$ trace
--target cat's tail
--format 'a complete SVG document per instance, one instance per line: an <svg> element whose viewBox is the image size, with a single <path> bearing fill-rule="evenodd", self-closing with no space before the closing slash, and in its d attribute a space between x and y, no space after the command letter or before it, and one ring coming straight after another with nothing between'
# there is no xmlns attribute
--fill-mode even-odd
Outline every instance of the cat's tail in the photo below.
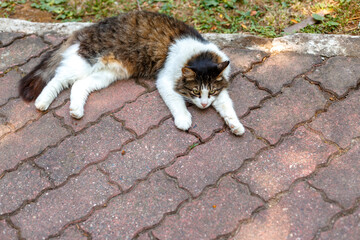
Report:
<svg viewBox="0 0 360 240"><path fill-rule="evenodd" d="M40 63L30 72L20 80L19 89L19 95L26 101L31 101L37 98L37 97L50 80L55 76L55 72L60 63L63 59L62 54L74 41L74 40L71 36L68 40L57 46L52 50L46 53L44 57Z"/></svg>
<svg viewBox="0 0 360 240"><path fill-rule="evenodd" d="M19 89L19 93L22 98L26 101L31 101L35 99L41 92L46 85L51 79L55 74L55 70L59 64L62 58L57 57L57 52L60 48L60 45L51 51L47 52L41 62L30 72L20 80Z"/></svg>

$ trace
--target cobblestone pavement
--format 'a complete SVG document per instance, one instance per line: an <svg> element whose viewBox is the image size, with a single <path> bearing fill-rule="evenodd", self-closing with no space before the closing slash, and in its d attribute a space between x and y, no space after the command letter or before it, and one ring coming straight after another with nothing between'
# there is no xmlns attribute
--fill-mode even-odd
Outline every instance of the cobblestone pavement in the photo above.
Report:
<svg viewBox="0 0 360 240"><path fill-rule="evenodd" d="M62 92L46 113L37 112L33 103L25 103L18 97L17 86L19 79L38 63L44 53L63 40L60 36L48 34L42 36L18 33L0 33L0 239L232 239L236 240L327 239L360 239L360 106L360 58L340 56L328 57L290 52L273 54L234 46L223 48L233 62L232 80L230 93L237 112L247 130L244 136L238 137L231 134L223 121L213 109L202 111L194 107L189 107L193 117L193 126L187 133L176 129L170 114L160 97L152 79L119 81L108 88L90 95L83 120L75 120L69 117L69 91Z"/></svg>

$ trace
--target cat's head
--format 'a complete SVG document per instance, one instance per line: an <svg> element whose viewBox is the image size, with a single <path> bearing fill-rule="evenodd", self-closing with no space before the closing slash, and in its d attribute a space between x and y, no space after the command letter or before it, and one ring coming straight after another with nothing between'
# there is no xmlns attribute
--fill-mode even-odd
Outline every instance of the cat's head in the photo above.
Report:
<svg viewBox="0 0 360 240"><path fill-rule="evenodd" d="M213 59L205 58L198 58L194 60L189 62L186 66L182 68L182 76L177 83L176 90L179 93L191 102L201 109L209 107L222 91L228 87L229 83L227 78L227 74L224 74L225 69L227 68L230 62L228 61L224 61L216 64Z"/></svg>

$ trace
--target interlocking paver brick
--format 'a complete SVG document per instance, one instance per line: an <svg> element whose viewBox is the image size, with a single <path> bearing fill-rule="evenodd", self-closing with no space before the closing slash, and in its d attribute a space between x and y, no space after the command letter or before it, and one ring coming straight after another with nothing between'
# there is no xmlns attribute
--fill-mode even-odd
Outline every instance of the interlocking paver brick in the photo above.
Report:
<svg viewBox="0 0 360 240"><path fill-rule="evenodd" d="M36 120L37 119L41 116L41 113L37 111L33 103L27 103L23 101L19 98L10 101L4 106L0 109L0 115L5 116L5 121L4 125L8 126L12 131L18 130L20 128L24 126L27 122ZM0 138L2 135L0 130L0 132Z"/></svg>
<svg viewBox="0 0 360 240"><path fill-rule="evenodd" d="M140 234L137 238L137 240L151 240L151 236L150 238L149 233L142 233L144 234Z"/></svg>
<svg viewBox="0 0 360 240"><path fill-rule="evenodd" d="M242 182L248 183L252 191L260 195L267 200L272 197L277 193L286 190L294 180L308 175L312 173L317 165L321 163L325 163L330 155L338 149L335 146L326 144L321 140L319 136L314 134L302 127L300 127L295 131L293 135L288 137L280 144L275 148L263 152L257 157L256 161L250 162L246 166L242 167L236 176Z"/></svg>
<svg viewBox="0 0 360 240"><path fill-rule="evenodd" d="M324 65L318 68L313 72L307 75L312 81L319 82L324 88L336 93L340 97L344 96L349 89L350 88L355 88L360 79L360 58L348 57L338 56L328 60Z"/></svg>
<svg viewBox="0 0 360 240"><path fill-rule="evenodd" d="M159 222L165 213L175 211L177 206L188 197L184 190L177 188L175 182L167 178L163 172L159 171L150 176L147 180L141 183L128 193L118 196L110 201L107 207L96 212L87 220L81 224L82 228L91 234L93 239L133 239L134 235L143 229Z"/></svg>
<svg viewBox="0 0 360 240"><path fill-rule="evenodd" d="M268 89L273 93L279 92L283 86L292 82L295 77L310 70L314 65L323 62L320 56L300 54L296 53L289 53L281 53L273 55L269 58L263 63L255 66L246 76L252 79L257 81L261 87Z"/></svg>
<svg viewBox="0 0 360 240"><path fill-rule="evenodd" d="M229 92L231 99L233 100L234 108L238 116L240 117L247 113L250 107L253 107L259 105L260 101L269 95L266 91L260 90L252 83L248 81L239 75L232 81Z"/></svg>
<svg viewBox="0 0 360 240"><path fill-rule="evenodd" d="M197 139L193 136L177 129L175 127L172 119L168 119L158 128L151 131L142 138L128 144L120 151L111 154L105 162L100 165L109 173L112 180L120 184L125 189L130 188L136 180L145 178L149 172L158 167L166 165L173 160L176 156L185 152Z"/></svg>
<svg viewBox="0 0 360 240"><path fill-rule="evenodd" d="M252 212L263 203L257 198L250 195L247 188L243 185L236 182L235 180L228 176L221 180L220 185L216 188L209 189L206 193L197 199L183 205L175 215L167 216L157 229L153 231L154 235L159 239L186 239L190 240L205 239L214 239L216 236L225 234L234 230L240 220L249 218Z"/></svg>
<svg viewBox="0 0 360 240"><path fill-rule="evenodd" d="M258 240L281 239L295 240L300 239L312 239L319 228L326 226L331 217L341 209L335 205L323 201L320 194L313 189L309 188L306 184L302 182L295 186L295 187L290 194L283 197L275 206L271 206L267 209L259 212L251 223L242 225L240 229L233 240Z"/></svg>
<svg viewBox="0 0 360 240"><path fill-rule="evenodd" d="M60 106L67 100L69 100L70 96L70 89L65 89L67 90L62 91L51 104L49 107L49 110L54 109Z"/></svg>
<svg viewBox="0 0 360 240"><path fill-rule="evenodd" d="M252 158L258 150L265 146L265 144L259 140L257 140L248 130L243 137L238 137L227 131L225 132L216 134L212 140L194 148L188 155L178 158L174 164L165 170L168 174L177 178L181 187L188 189L195 196L199 195L207 185L215 184L219 177L227 172L234 171L240 167L245 159Z"/></svg>
<svg viewBox="0 0 360 240"><path fill-rule="evenodd" d="M165 117L171 114L170 112L157 91L156 91L143 95L133 103L126 104L122 110L114 114L115 117L120 120L125 120L125 126L135 131L138 136L144 134L149 127L158 125L160 121Z"/></svg>
<svg viewBox="0 0 360 240"><path fill-rule="evenodd" d="M191 107L188 108L188 109L192 116L192 125L188 132L191 132L196 134L203 140L201 141L206 141L213 133L214 131L218 131L222 129L224 125L224 121L216 111L215 109L211 107L203 110L198 108L195 106Z"/></svg>
<svg viewBox="0 0 360 240"><path fill-rule="evenodd" d="M49 45L43 42L41 38L35 35L31 35L21 39L16 40L9 46L4 48L0 48L0 74L7 69L11 67L25 63L29 58L39 55L43 51L49 47Z"/></svg>
<svg viewBox="0 0 360 240"><path fill-rule="evenodd" d="M6 134L10 132L11 132L11 127L7 125L7 118L4 114L3 116L0 112L0 138L1 138ZM0 109L1 111L1 107Z"/></svg>
<svg viewBox="0 0 360 240"><path fill-rule="evenodd" d="M62 139L67 135L68 135L68 131L60 125L60 121L54 117L50 114L46 114L37 121L34 122L17 132L6 136L0 141L0 152L3 154L0 154L0 172L4 171L4 170L13 168L19 163L26 158L31 157L39 153L44 150L47 146L54 145Z"/></svg>
<svg viewBox="0 0 360 240"><path fill-rule="evenodd" d="M93 207L104 204L107 199L118 192L117 188L107 182L106 176L99 172L94 165L85 170L81 175L71 179L67 184L59 188L44 194L35 202L27 205L16 215L11 218L15 225L19 227L21 230L22 237L29 239L42 239L57 233L64 226L68 223L81 217L89 213Z"/></svg>
<svg viewBox="0 0 360 240"><path fill-rule="evenodd" d="M49 181L45 177L41 175L39 170L34 168L28 164L21 165L16 171L8 173L2 178L0 180L0 215L5 213L9 213L15 210L26 200L30 200L35 198L40 192L42 190L50 186Z"/></svg>
<svg viewBox="0 0 360 240"><path fill-rule="evenodd" d="M21 66L20 65L18 69L24 73L28 73L40 63L45 54L44 52L42 55L41 53L41 56L30 59L28 62Z"/></svg>
<svg viewBox="0 0 360 240"><path fill-rule="evenodd" d="M12 228L7 224L5 220L0 220L0 239L3 240L12 240L17 239L17 235L16 230Z"/></svg>
<svg viewBox="0 0 360 240"><path fill-rule="evenodd" d="M59 44L67 38L68 37L63 36L50 33L46 33L48 34L44 34L43 39L44 37L44 41L51 43L50 44L55 46Z"/></svg>
<svg viewBox="0 0 360 240"><path fill-rule="evenodd" d="M310 182L316 187L325 191L329 198L337 201L347 208L351 207L354 204L356 199L360 197L360 164L359 160L360 152L360 144L358 144L353 147L345 154L337 158L333 159L330 165L326 168L322 168Z"/></svg>
<svg viewBox="0 0 360 240"><path fill-rule="evenodd" d="M226 48L222 51L224 51L230 59L232 73L236 74L236 73L248 71L251 68L252 64L261 62L263 58L268 55L264 52L255 50L244 49L234 48Z"/></svg>
<svg viewBox="0 0 360 240"><path fill-rule="evenodd" d="M129 140L132 136L128 131L124 130L121 124L110 117L106 117L96 125L90 127L80 134L76 136L68 138L61 143L57 148L50 149L44 154L34 160L36 164L45 169L50 175L55 184L61 184L69 176L79 172L82 168L91 163L98 161L103 160L111 150L119 149L125 141Z"/></svg>
<svg viewBox="0 0 360 240"><path fill-rule="evenodd" d="M117 82L109 87L93 93L90 95L85 106L85 113L83 118L79 120L74 119L70 116L69 112L69 108L70 102L69 102L58 110L57 109L56 114L64 118L65 123L71 126L75 131L79 131L85 127L89 122L93 122L97 120L101 115L107 112L112 112L123 106L125 102L129 102L135 100L145 89L139 85L135 84L134 79L128 80L122 80Z"/></svg>
<svg viewBox="0 0 360 240"><path fill-rule="evenodd" d="M1 86L0 91L0 105L2 105L6 103L10 98L14 98L19 96L18 93L18 89L17 87L19 79L20 81L21 75L14 70L9 72L3 77L0 77L0 82Z"/></svg>
<svg viewBox="0 0 360 240"><path fill-rule="evenodd" d="M0 47L2 47L2 46L10 44L15 38L20 38L26 35L23 33L4 32L0 32Z"/></svg>
<svg viewBox="0 0 360 240"><path fill-rule="evenodd" d="M360 235L360 208L358 208L353 214L343 217L337 220L331 230L324 232L322 232L319 238L319 240L358 240Z"/></svg>
<svg viewBox="0 0 360 240"><path fill-rule="evenodd" d="M316 111L325 108L326 99L324 96L316 86L308 83L301 78L298 78L291 87L284 89L282 94L278 95L276 98L270 99L262 104L261 108L254 110L242 120L245 125L254 129L257 134L266 139L272 144L278 142L282 134L289 133L294 126L299 123L308 120L313 116L314 116Z"/></svg>
<svg viewBox="0 0 360 240"><path fill-rule="evenodd" d="M360 126L359 122L360 116L360 110L359 106L360 96L360 91L356 91L348 96L345 100L333 103L329 108L327 112L323 113L316 118L310 125L313 129L321 132L328 139L340 145L340 147L345 148L350 144L352 138L360 136Z"/></svg>
<svg viewBox="0 0 360 240"><path fill-rule="evenodd" d="M49 239L54 240L84 240L89 239L81 233L75 226L73 226L68 228L58 237L52 238Z"/></svg>

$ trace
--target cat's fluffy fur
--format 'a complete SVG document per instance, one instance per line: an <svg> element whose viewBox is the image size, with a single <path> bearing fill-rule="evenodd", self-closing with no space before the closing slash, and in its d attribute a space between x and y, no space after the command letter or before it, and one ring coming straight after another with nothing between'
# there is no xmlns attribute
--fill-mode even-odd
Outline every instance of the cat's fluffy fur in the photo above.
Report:
<svg viewBox="0 0 360 240"><path fill-rule="evenodd" d="M160 94L173 115L175 124L179 129L186 130L191 127L191 116L185 105L185 100L192 102L198 107L203 109L212 105L220 114L234 133L241 136L245 131L237 117L227 90L230 72L229 59L217 46L207 41L193 28L180 21L162 14L147 12L132 12L118 16L106 19L98 23L75 32L66 42L47 53L42 62L20 81L20 94L25 100L30 101L34 99L36 108L42 111L46 110L61 90L72 85L70 99L70 113L72 117L79 119L84 115L84 106L89 93L106 87L116 80L134 77L148 77L157 76L156 84Z"/></svg>

